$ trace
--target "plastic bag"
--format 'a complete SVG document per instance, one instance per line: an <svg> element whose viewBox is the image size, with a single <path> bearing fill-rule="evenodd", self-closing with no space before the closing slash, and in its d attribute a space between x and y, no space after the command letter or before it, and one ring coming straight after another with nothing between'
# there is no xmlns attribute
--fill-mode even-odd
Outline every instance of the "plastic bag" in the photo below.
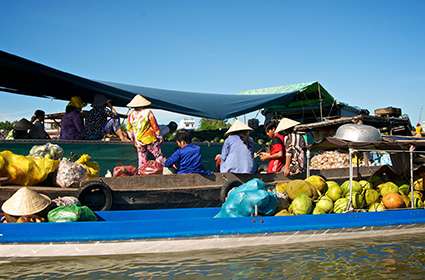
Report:
<svg viewBox="0 0 425 280"><path fill-rule="evenodd" d="M80 217L80 207L74 204L73 205L61 206L49 211L47 216L49 222L73 222L77 221Z"/></svg>
<svg viewBox="0 0 425 280"><path fill-rule="evenodd" d="M226 200L222 206L220 212L214 218L235 217L245 217L254 215L257 210L257 215L271 215L276 212L278 205L278 199L275 193L267 191L265 183L258 179L253 179L230 191Z"/></svg>
<svg viewBox="0 0 425 280"><path fill-rule="evenodd" d="M79 206L75 204L71 204L73 205L60 206L48 212L47 218L49 222L65 222L86 221L97 221L97 216L91 209L86 206Z"/></svg>
<svg viewBox="0 0 425 280"><path fill-rule="evenodd" d="M58 169L59 163L59 161L44 157L45 158L36 157L32 157L35 163L38 168L37 173L33 174L32 175L34 183L38 183L42 182L46 179L48 175L54 172Z"/></svg>
<svg viewBox="0 0 425 280"><path fill-rule="evenodd" d="M80 216L78 220L81 221L95 221L97 220L97 216L96 215L91 209L86 206L81 206L80 209Z"/></svg>
<svg viewBox="0 0 425 280"><path fill-rule="evenodd" d="M13 154L12 152L8 151L2 151L1 154L5 161L4 167L2 171L2 175L8 177L10 183L15 184L22 185L26 186L29 185L30 181L27 175L33 168L35 164L33 160L28 160L25 156Z"/></svg>
<svg viewBox="0 0 425 280"><path fill-rule="evenodd" d="M99 174L100 168L98 163L93 161L91 161L91 156L87 154L82 154L79 159L76 161L75 162L80 164L86 169L88 177L95 177L99 176Z"/></svg>
<svg viewBox="0 0 425 280"><path fill-rule="evenodd" d="M62 188L66 188L78 185L86 176L87 171L86 170L83 166L79 164L66 159L62 159L59 164L59 166L56 178L56 184Z"/></svg>
<svg viewBox="0 0 425 280"><path fill-rule="evenodd" d="M41 158L29 156L24 156L15 154L9 151L4 151L0 153L0 156L4 161L4 165L0 175L8 178L9 183L18 185L27 186L36 185L46 180L47 176L51 173L57 170L59 162L48 158Z"/></svg>
<svg viewBox="0 0 425 280"><path fill-rule="evenodd" d="M32 147L29 153L30 156L39 157L46 157L52 159L58 160L62 159L64 152L62 148L58 145L50 143L46 143L45 145L36 145Z"/></svg>
<svg viewBox="0 0 425 280"><path fill-rule="evenodd" d="M163 165L160 163L154 160L148 160L144 165L140 167L139 172L140 176L141 175L162 174L163 169Z"/></svg>
<svg viewBox="0 0 425 280"><path fill-rule="evenodd" d="M0 155L0 172L2 170L5 165L5 161L3 157L3 156Z"/></svg>
<svg viewBox="0 0 425 280"><path fill-rule="evenodd" d="M130 176L136 175L137 173L137 168L131 165L126 165L124 166L115 166L113 170L113 177Z"/></svg>

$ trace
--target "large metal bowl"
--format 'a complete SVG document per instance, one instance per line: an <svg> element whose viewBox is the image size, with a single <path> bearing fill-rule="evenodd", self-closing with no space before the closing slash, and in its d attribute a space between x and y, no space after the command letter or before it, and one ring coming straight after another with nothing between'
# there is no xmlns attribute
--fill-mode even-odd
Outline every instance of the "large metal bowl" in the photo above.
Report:
<svg viewBox="0 0 425 280"><path fill-rule="evenodd" d="M335 138L355 142L374 142L381 141L382 137L379 130L376 128L368 125L352 124L344 124L337 129L335 136Z"/></svg>

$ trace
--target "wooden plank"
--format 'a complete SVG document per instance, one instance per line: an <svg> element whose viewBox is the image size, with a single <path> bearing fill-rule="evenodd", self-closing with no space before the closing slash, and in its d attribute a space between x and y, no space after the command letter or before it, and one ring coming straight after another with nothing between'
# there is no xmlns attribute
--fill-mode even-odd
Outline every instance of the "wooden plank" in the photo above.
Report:
<svg viewBox="0 0 425 280"><path fill-rule="evenodd" d="M224 185L225 183L234 181L245 182L253 178L259 178L267 183L289 180L281 174L242 174L220 173L214 173L209 176L197 174L184 174L162 175L133 176L127 177L98 178L105 183L114 191L141 190L167 190L190 189L208 188L209 187L215 188Z"/></svg>
<svg viewBox="0 0 425 280"><path fill-rule="evenodd" d="M39 193L44 194L51 198L52 199L59 197L68 196L78 196L79 190L80 189L74 188L61 188L55 187L35 186L31 186L30 188L35 191ZM5 201L17 191L22 186L1 186L0 189L0 204L1 204Z"/></svg>
<svg viewBox="0 0 425 280"><path fill-rule="evenodd" d="M0 177L0 186L7 184L8 178L9 177Z"/></svg>

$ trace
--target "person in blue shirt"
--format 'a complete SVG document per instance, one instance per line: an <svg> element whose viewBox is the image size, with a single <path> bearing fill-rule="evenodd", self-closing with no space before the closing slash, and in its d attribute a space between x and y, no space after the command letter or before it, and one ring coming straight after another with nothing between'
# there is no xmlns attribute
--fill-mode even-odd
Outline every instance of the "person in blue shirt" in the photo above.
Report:
<svg viewBox="0 0 425 280"><path fill-rule="evenodd" d="M191 136L188 130L179 130L176 134L176 142L179 148L165 161L165 167L170 168L175 168L177 174L192 174L196 173L201 174L208 174L208 172L203 169L201 161L201 156L200 147L191 143Z"/></svg>
<svg viewBox="0 0 425 280"><path fill-rule="evenodd" d="M223 145L221 153L215 157L216 162L220 162L220 173L227 173L250 174L255 173L255 167L253 157L253 152L254 144L252 139L249 134L253 129L241 122L236 120L225 134L228 135Z"/></svg>

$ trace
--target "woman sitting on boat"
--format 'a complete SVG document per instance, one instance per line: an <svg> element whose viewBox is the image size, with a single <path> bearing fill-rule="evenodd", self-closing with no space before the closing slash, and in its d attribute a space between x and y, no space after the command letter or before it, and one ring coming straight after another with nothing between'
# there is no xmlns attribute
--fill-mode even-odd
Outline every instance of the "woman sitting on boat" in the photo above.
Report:
<svg viewBox="0 0 425 280"><path fill-rule="evenodd" d="M121 129L121 125L120 120L118 113L114 107L113 108L112 102L111 100L107 100L106 105L109 116L108 120L105 126L104 125L104 130L105 136L108 135L116 135L121 141L128 142L129 140L126 133Z"/></svg>
<svg viewBox="0 0 425 280"><path fill-rule="evenodd" d="M276 173L281 171L285 163L285 154L284 137L282 134L275 132L278 125L278 121L270 121L265 127L265 131L267 136L272 139L272 143L271 143L269 151L260 153L260 159L263 161L268 161L267 173Z"/></svg>
<svg viewBox="0 0 425 280"><path fill-rule="evenodd" d="M82 108L86 105L79 96L73 96L67 106L65 114L61 120L61 124L60 139L67 140L79 140L84 139L84 125L82 116L81 112Z"/></svg>
<svg viewBox="0 0 425 280"><path fill-rule="evenodd" d="M216 161L220 162L220 173L226 173L228 172L233 173L250 174L255 172L254 168L253 151L254 143L252 139L249 135L249 132L253 130L253 129L238 120L237 119L225 134L228 135L223 145L222 150L220 154L216 156Z"/></svg>
<svg viewBox="0 0 425 280"><path fill-rule="evenodd" d="M294 132L294 127L299 124L299 122L286 118L280 120L275 132L285 135L284 142L285 149L286 153L285 165L283 169L284 176L294 175L300 173L304 172L304 154L305 142L303 136Z"/></svg>
<svg viewBox="0 0 425 280"><path fill-rule="evenodd" d="M15 123L13 128L8 134L6 138L6 140L23 139L29 139L29 131L32 127L32 123L28 120L24 118L22 118L22 119Z"/></svg>
<svg viewBox="0 0 425 280"><path fill-rule="evenodd" d="M99 94L95 94L92 105L92 109L88 111L85 115L85 139L90 140L101 140L104 135L104 128L107 122L110 115L106 108L106 104L107 100L105 96Z"/></svg>
<svg viewBox="0 0 425 280"><path fill-rule="evenodd" d="M4 222L8 223L12 223L16 222L18 223L31 222L42 222L46 221L47 212L50 208L51 202L50 198L45 195L36 192L26 187L22 187L17 191L7 200L3 204L1 208L4 214Z"/></svg>
<svg viewBox="0 0 425 280"><path fill-rule="evenodd" d="M45 130L44 124L45 116L45 112L41 110L36 110L31 118L32 126L29 132L29 137L32 139L50 139L50 137L46 131Z"/></svg>
<svg viewBox="0 0 425 280"><path fill-rule="evenodd" d="M164 158L161 151L160 145L162 141L159 128L155 117L151 110L150 111L147 107L152 103L140 95L136 95L127 106L133 109L129 113L127 123L127 131L131 141L137 149L139 174L147 163L147 153L150 152L155 157L155 161L163 165L164 163Z"/></svg>
<svg viewBox="0 0 425 280"><path fill-rule="evenodd" d="M117 113L110 100L108 100L105 96L100 94L96 94L92 105L92 109L86 114L85 119L85 139L90 140L102 140L106 134L112 134L116 135L123 141L128 141L127 137L124 134L121 130L119 118Z"/></svg>
<svg viewBox="0 0 425 280"><path fill-rule="evenodd" d="M166 160L164 166L170 168L174 168L177 174L207 174L208 172L204 170L202 166L201 155L201 151L199 146L191 143L191 136L189 131L185 130L179 130L176 134L176 142L179 148Z"/></svg>

